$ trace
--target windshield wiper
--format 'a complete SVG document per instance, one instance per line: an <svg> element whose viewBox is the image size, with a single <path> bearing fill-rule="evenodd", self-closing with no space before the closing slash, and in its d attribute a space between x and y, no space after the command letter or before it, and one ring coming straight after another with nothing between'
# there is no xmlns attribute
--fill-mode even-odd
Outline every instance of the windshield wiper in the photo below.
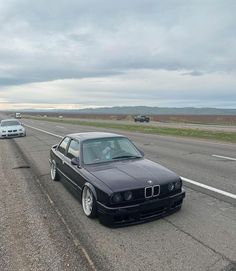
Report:
<svg viewBox="0 0 236 271"><path fill-rule="evenodd" d="M131 159L138 158L142 158L140 156L130 155L125 155L121 156L117 156L112 158L113 159L122 159L125 158L123 159L128 158L133 158Z"/></svg>

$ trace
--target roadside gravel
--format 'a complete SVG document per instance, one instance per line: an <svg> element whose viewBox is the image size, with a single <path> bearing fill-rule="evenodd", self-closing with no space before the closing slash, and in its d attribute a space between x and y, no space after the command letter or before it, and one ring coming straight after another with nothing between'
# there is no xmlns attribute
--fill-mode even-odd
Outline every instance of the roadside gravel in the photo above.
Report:
<svg viewBox="0 0 236 271"><path fill-rule="evenodd" d="M89 265L79 244L74 244L73 239L53 207L50 205L49 201L32 175L29 167L16 152L11 140L1 140L0 143L0 235L0 271L43 270L92 270L91 266Z"/></svg>

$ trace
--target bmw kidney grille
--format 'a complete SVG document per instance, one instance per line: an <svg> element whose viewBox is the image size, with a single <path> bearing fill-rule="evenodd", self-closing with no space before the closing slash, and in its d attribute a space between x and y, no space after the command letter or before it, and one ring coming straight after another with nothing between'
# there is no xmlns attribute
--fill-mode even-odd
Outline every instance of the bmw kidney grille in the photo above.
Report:
<svg viewBox="0 0 236 271"><path fill-rule="evenodd" d="M160 193L160 185L157 185L153 186L145 187L145 198L149 198L158 196Z"/></svg>

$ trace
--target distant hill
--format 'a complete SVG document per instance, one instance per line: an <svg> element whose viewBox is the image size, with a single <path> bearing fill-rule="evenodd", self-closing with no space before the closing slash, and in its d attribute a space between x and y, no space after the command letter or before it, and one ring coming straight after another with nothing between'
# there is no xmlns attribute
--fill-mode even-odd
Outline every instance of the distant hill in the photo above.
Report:
<svg viewBox="0 0 236 271"><path fill-rule="evenodd" d="M124 114L135 115L139 114L150 115L236 115L236 109L228 109L206 108L193 108L189 107L181 108L174 108L154 107L138 106L135 106L131 107L114 107L108 108L106 107L102 108L86 109L82 109L77 111L78 113L91 114Z"/></svg>
<svg viewBox="0 0 236 271"><path fill-rule="evenodd" d="M81 114L108 114L113 115L111 114L118 115L136 115L140 114L147 115L236 115L236 109L230 109L208 108L196 108L192 107L176 108L158 107L137 106L122 106L118 107L114 107L92 108L83 109L63 110L35 110L33 109L21 110L21 112L45 112L58 113Z"/></svg>

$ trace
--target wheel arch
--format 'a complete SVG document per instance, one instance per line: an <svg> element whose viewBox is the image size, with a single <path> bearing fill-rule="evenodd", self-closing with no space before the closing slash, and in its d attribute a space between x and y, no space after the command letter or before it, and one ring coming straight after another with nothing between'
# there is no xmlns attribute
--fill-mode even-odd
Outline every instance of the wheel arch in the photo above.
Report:
<svg viewBox="0 0 236 271"><path fill-rule="evenodd" d="M86 182L82 188L82 192L83 192L84 187L86 186L90 188L96 200L97 200L97 193L95 188L91 183L87 182ZM81 193L81 202L82 200L82 195L83 193Z"/></svg>

